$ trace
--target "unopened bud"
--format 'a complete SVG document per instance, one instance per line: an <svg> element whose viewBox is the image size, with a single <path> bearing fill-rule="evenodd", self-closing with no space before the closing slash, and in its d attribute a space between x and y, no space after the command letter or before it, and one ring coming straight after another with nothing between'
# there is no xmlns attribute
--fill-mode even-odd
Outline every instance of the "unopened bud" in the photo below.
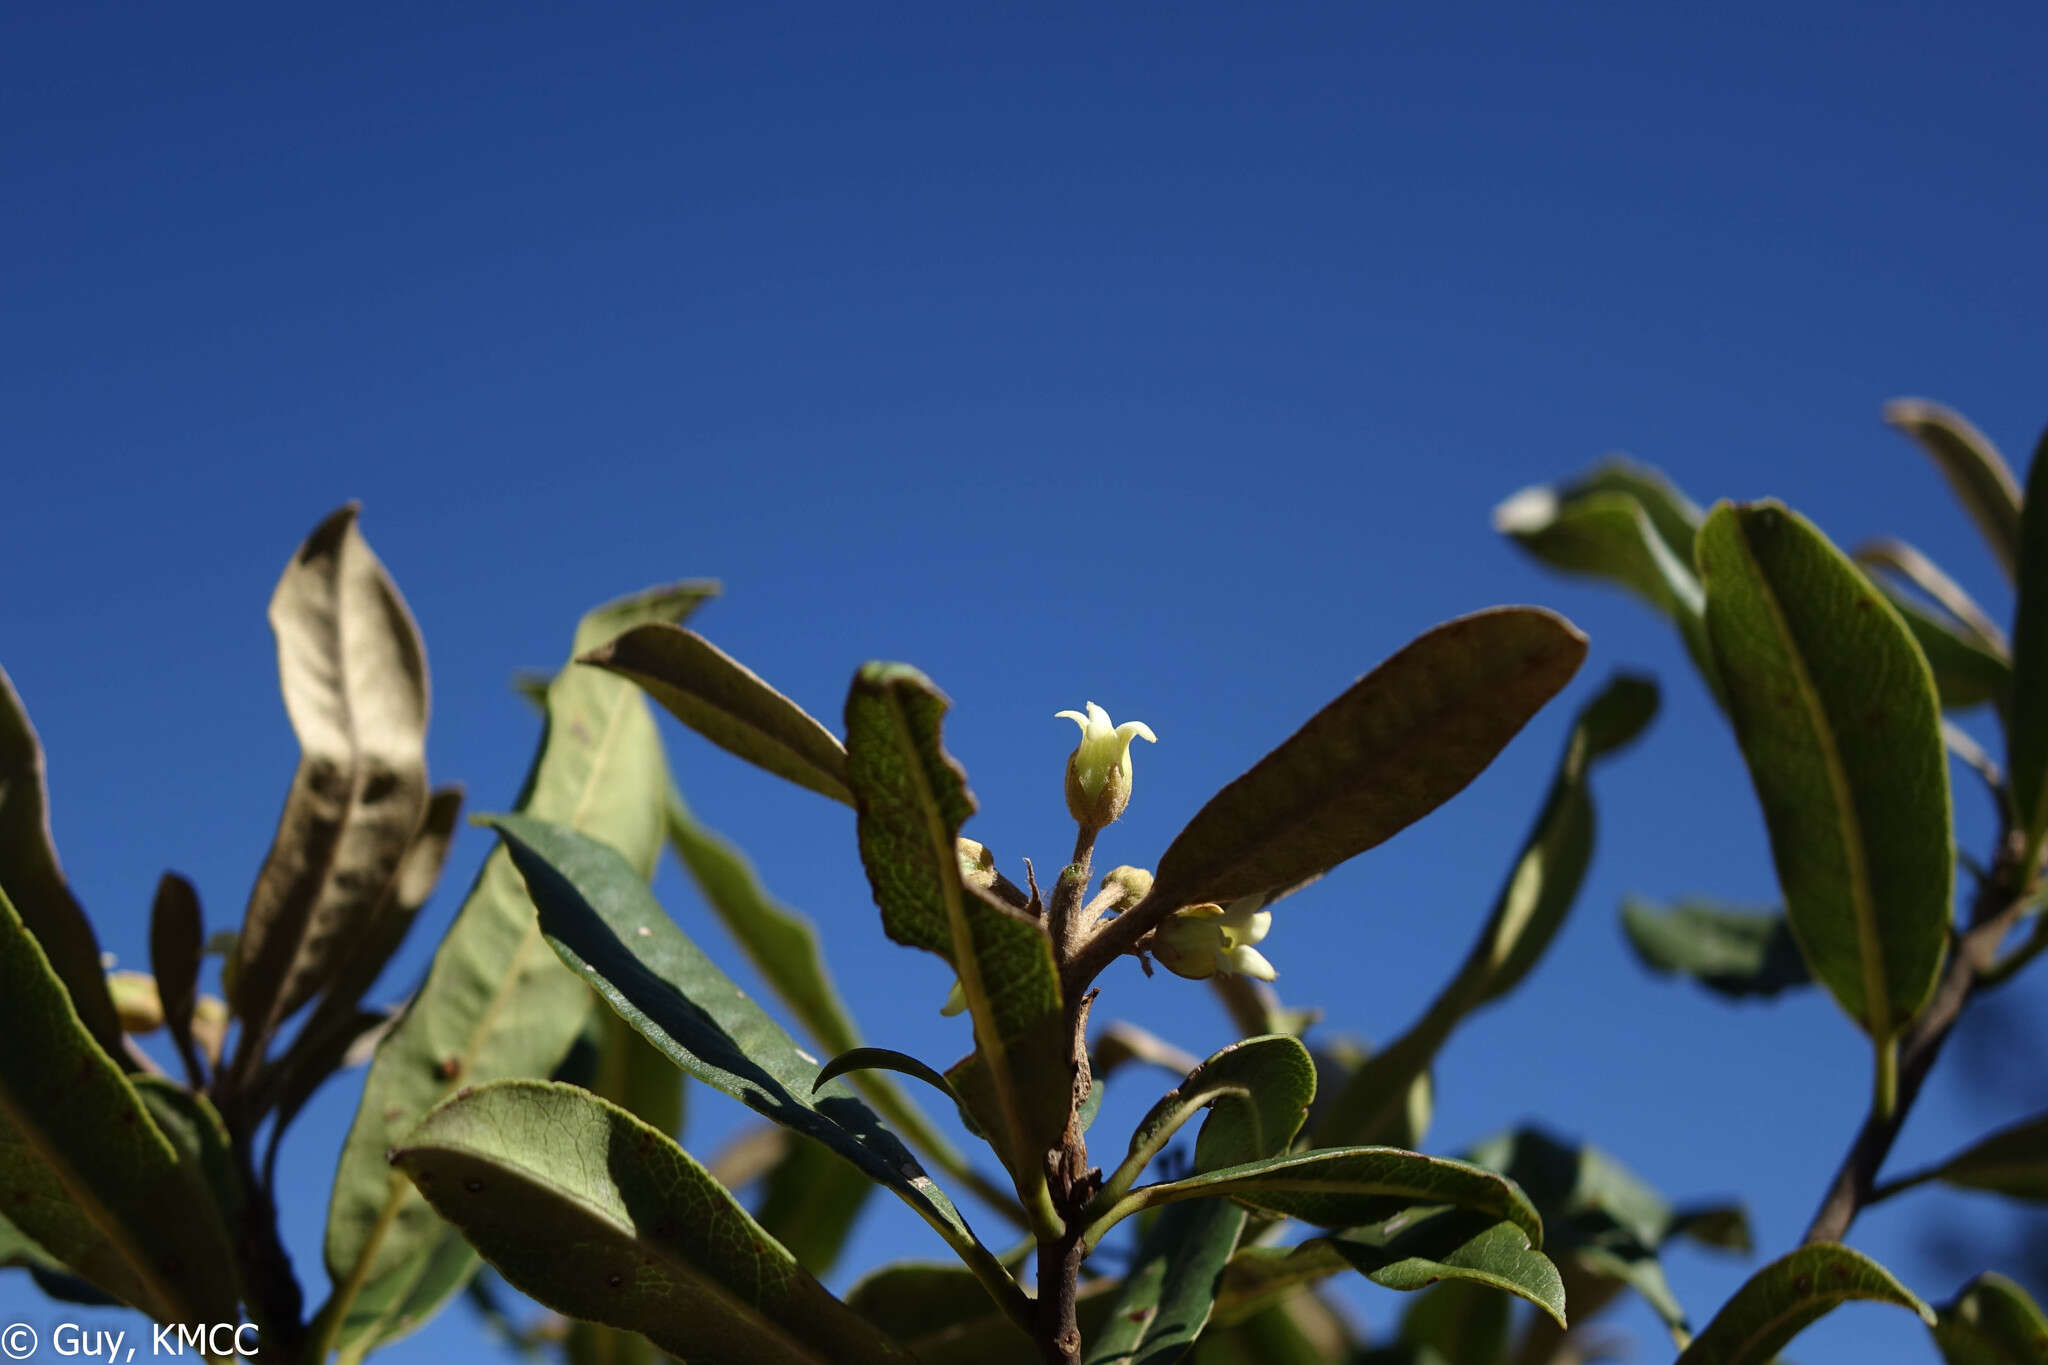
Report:
<svg viewBox="0 0 2048 1365"><path fill-rule="evenodd" d="M164 1024L164 1014L156 982L150 974L132 971L114 971L107 975L107 984L122 1030L131 1034L149 1034Z"/></svg>
<svg viewBox="0 0 2048 1365"><path fill-rule="evenodd" d="M1086 829L1101 829L1119 817L1130 800L1133 774L1130 746L1134 737L1157 742L1149 726L1137 721L1113 726L1107 712L1090 700L1085 714L1065 710L1056 716L1074 720L1081 730L1081 740L1068 761L1065 789L1070 815Z"/></svg>

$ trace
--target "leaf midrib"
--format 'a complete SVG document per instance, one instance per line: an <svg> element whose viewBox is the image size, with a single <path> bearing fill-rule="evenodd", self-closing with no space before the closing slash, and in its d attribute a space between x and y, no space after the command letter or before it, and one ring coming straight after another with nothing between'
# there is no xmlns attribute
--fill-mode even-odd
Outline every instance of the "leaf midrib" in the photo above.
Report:
<svg viewBox="0 0 2048 1365"><path fill-rule="evenodd" d="M1737 542L1750 569L1761 600L1786 650L1788 667L1815 734L1838 817L1837 828L1844 845L1852 910L1856 917L1859 955L1865 995L1865 1024L1880 1043L1892 1034L1892 1011L1876 909L1871 893L1861 824L1833 728L1806 667L1799 641L1791 630L1773 586L1752 552L1746 527L1738 516L1734 521Z"/></svg>

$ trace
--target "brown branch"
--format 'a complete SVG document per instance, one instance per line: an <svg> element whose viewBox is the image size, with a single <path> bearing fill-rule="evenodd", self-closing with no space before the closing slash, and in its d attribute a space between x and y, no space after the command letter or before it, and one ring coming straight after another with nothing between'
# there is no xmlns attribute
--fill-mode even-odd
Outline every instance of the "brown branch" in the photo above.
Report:
<svg viewBox="0 0 2048 1365"><path fill-rule="evenodd" d="M1969 1000L1991 968L2001 942L2028 902L2026 892L2010 890L2018 862L2007 842L2007 851L1980 884L1971 912L1971 928L1962 935L1930 1001L1901 1037L1897 1097L1889 1115L1869 1114L1840 1165L1803 1239L1807 1243L1841 1240L1861 1210L1872 1202L1879 1172L1907 1118L1927 1076Z"/></svg>

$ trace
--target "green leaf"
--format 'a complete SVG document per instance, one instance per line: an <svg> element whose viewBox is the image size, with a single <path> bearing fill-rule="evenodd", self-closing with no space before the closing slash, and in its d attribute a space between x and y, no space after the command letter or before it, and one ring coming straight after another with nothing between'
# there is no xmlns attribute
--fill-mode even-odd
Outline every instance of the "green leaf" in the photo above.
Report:
<svg viewBox="0 0 2048 1365"><path fill-rule="evenodd" d="M842 1056L860 1046L860 1034L827 971L812 921L771 898L744 855L720 835L702 824L672 791L667 818L670 843L708 905L757 971L825 1055ZM983 1179L914 1102L886 1077L870 1072L857 1075L853 1084L885 1119L948 1175L963 1181L999 1208L1013 1202L1008 1193Z"/></svg>
<svg viewBox="0 0 2048 1365"><path fill-rule="evenodd" d="M1034 1342L992 1301L982 1284L959 1266L912 1262L885 1266L860 1279L847 1294L847 1304L875 1326L907 1345L922 1365L1039 1365L1043 1358ZM1085 1341L1093 1341L1104 1324L1117 1283L1112 1279L1085 1280L1077 1290L1077 1320Z"/></svg>
<svg viewBox="0 0 2048 1365"><path fill-rule="evenodd" d="M464 1243L385 1162L385 1154L432 1106L463 1085L553 1072L593 1007L583 982L557 962L539 932L531 901L508 855L499 849L488 857L406 1013L377 1050L337 1174L326 1234L326 1263L336 1287L319 1325L349 1360L418 1326L464 1279L475 1260ZM652 875L664 833L664 804L670 781L653 717L637 688L598 670L566 667L549 687L547 728L518 805L528 815L565 821L621 850L643 875ZM712 583L684 582L605 605L584 616L577 629L572 658L640 621L684 616L716 590Z"/></svg>
<svg viewBox="0 0 2048 1365"><path fill-rule="evenodd" d="M609 1010L598 1012L596 1073L586 1088L662 1132L673 1137L680 1132L684 1115L683 1074L624 1020Z"/></svg>
<svg viewBox="0 0 2048 1365"><path fill-rule="evenodd" d="M2048 1318L2019 1285L2001 1275L1985 1272L1967 1285L1954 1302L1939 1309L1932 1333L1947 1365L2041 1365L2048 1360Z"/></svg>
<svg viewBox="0 0 2048 1365"><path fill-rule="evenodd" d="M1597 466L1582 478L1560 488L1534 486L1513 495L1495 508L1494 527L1545 563L1568 574L1605 579L1632 592L1676 624L1689 653L1718 700L1721 690L1704 623L1704 594L1694 566L1694 543L1703 517L1699 509L1654 469L1617 458Z"/></svg>
<svg viewBox="0 0 2048 1365"><path fill-rule="evenodd" d="M1912 544L1894 537L1877 537L1857 547L1852 557L1861 567L1904 580L1941 610L1960 629L1972 636L1979 644L2002 656L2007 648L2002 630L1969 594L1934 561Z"/></svg>
<svg viewBox="0 0 2048 1365"><path fill-rule="evenodd" d="M1192 1358L1195 1365L1327 1365L1332 1361L1360 1362L1364 1365L1389 1365L1378 1352L1364 1352L1343 1317L1314 1293L1300 1292L1229 1327L1204 1333ZM1454 1365L1433 1355L1408 1355L1404 1350L1400 1365Z"/></svg>
<svg viewBox="0 0 2048 1365"><path fill-rule="evenodd" d="M1935 691L1928 665L1898 616L1858 570L1806 521L1777 503L1721 504L1709 516L1699 540L1709 627L1730 701L1730 713L1763 810L1791 928L1814 975L1882 1050L1933 992L1949 925L1953 875L1948 774Z"/></svg>
<svg viewBox="0 0 2048 1365"><path fill-rule="evenodd" d="M663 623L639 626L580 658L580 662L604 668L634 681L682 723L724 749L802 787L852 806L845 747L818 721L736 661L692 631Z"/></svg>
<svg viewBox="0 0 2048 1365"><path fill-rule="evenodd" d="M1460 792L1571 677L1585 656L1586 638L1560 616L1536 608L1501 607L1457 618L1423 634L1339 696L1286 741L1212 798L1174 840L1160 860L1147 905L1169 908L1271 893L1329 869L1389 838Z"/></svg>
<svg viewBox="0 0 2048 1365"><path fill-rule="evenodd" d="M1511 1319L1512 1301L1509 1295L1475 1279L1447 1278L1418 1294L1403 1313L1398 1336L1406 1346L1435 1350L1443 1359L1465 1365L1506 1365Z"/></svg>
<svg viewBox="0 0 2048 1365"><path fill-rule="evenodd" d="M813 1093L829 1081L851 1073L878 1070L892 1071L921 1080L939 1090L957 1103L951 1084L943 1074L914 1056L891 1049L876 1047L856 1047L834 1057L822 1067L812 1083Z"/></svg>
<svg viewBox="0 0 2048 1365"><path fill-rule="evenodd" d="M1875 584L1898 613L1928 661L1944 709L1957 710L1992 702L2003 709L2009 704L2013 689L2012 666L2007 658L1945 615L1938 615L1882 579L1874 579Z"/></svg>
<svg viewBox="0 0 2048 1365"><path fill-rule="evenodd" d="M89 1033L112 1059L125 1060L126 1046L106 983L95 931L61 873L51 835L43 749L20 698L4 669L0 669L0 882L26 926L46 954Z"/></svg>
<svg viewBox="0 0 2048 1365"><path fill-rule="evenodd" d="M1320 1241L1375 1284L1410 1293L1444 1280L1469 1281L1527 1299L1563 1327L1566 1307L1563 1286L1557 1267L1541 1252L1533 1249L1529 1232L1517 1224L1466 1211L1425 1209L1404 1213L1373 1227L1355 1228Z"/></svg>
<svg viewBox="0 0 2048 1365"><path fill-rule="evenodd" d="M235 1290L226 1269L236 1262L210 1197L201 1189L129 1080L86 1030L64 985L4 891L0 891L0 1036L8 1040L0 1049L0 1205L13 1225L55 1259L91 1283L162 1322L202 1323L237 1320Z"/></svg>
<svg viewBox="0 0 2048 1365"><path fill-rule="evenodd" d="M805 1269L815 1275L825 1275L836 1264L858 1218L876 1187L863 1170L838 1158L830 1149L811 1141L791 1141L765 1177L756 1216L762 1227L788 1249Z"/></svg>
<svg viewBox="0 0 2048 1365"><path fill-rule="evenodd" d="M221 1253L199 1271L212 1279L210 1298L217 1302L247 1301L260 1323L270 1301L262 1286L243 1286L237 1272L249 1266L251 1256L230 1251L249 1232L244 1206L263 1195L246 1189L233 1145L221 1115L206 1098L162 1077L145 1075L132 1078L136 1093L177 1155L183 1189L180 1203L208 1223L202 1235L206 1243ZM299 1291L295 1280L288 1285L290 1329L298 1328ZM273 1209L265 1216L262 1236L275 1237Z"/></svg>
<svg viewBox="0 0 2048 1365"><path fill-rule="evenodd" d="M1382 1222L1414 1205L1448 1205L1490 1214L1521 1226L1539 1246L1543 1225L1533 1205L1515 1184L1494 1172L1460 1161L1381 1146L1326 1149L1236 1165L1164 1183L1136 1187L1103 1214L1088 1228L1087 1244L1099 1246L1101 1233L1128 1215L1184 1199L1228 1197L1258 1212L1330 1227L1353 1227Z"/></svg>
<svg viewBox="0 0 2048 1365"><path fill-rule="evenodd" d="M538 908L541 929L559 957L653 1045L690 1073L787 1128L818 1141L902 1198L979 1272L1010 1283L949 1200L881 1121L840 1081L812 1094L811 1085L819 1064L699 950L661 909L634 870L609 848L570 830L523 816L500 816L484 821L499 831Z"/></svg>
<svg viewBox="0 0 2048 1365"><path fill-rule="evenodd" d="M269 620L277 641L280 688L302 754L278 827L245 913L226 993L243 1025L224 1095L249 1082L274 1029L323 988L371 924L424 817L428 793L425 754L429 688L424 648L403 597L357 528L357 507L349 503L318 525L288 564L270 601Z"/></svg>
<svg viewBox="0 0 2048 1365"><path fill-rule="evenodd" d="M2048 433L2044 433L2029 470L2027 510L2018 535L2018 578L2013 643L2013 711L2008 729L2007 763L2014 806L2031 854L2037 858L2044 840L2048 840Z"/></svg>
<svg viewBox="0 0 2048 1365"><path fill-rule="evenodd" d="M1595 823L1589 780L1593 763L1630 743L1653 718L1659 699L1655 683L1636 675L1618 674L1578 714L1546 799L1485 925L1456 977L1403 1037L1366 1059L1344 1084L1315 1133L1316 1145L1345 1145L1374 1140L1409 1101L1411 1089L1460 1022L1473 1011L1507 994L1524 980L1551 943L1575 900L1593 852Z"/></svg>
<svg viewBox="0 0 2048 1365"><path fill-rule="evenodd" d="M94 1306L118 1306L120 1301L70 1272L5 1218L0 1216L0 1268L17 1267L25 1269L45 1296L56 1301Z"/></svg>
<svg viewBox="0 0 2048 1365"><path fill-rule="evenodd" d="M393 1163L518 1288L559 1312L643 1334L663 1349L698 1365L907 1361L912 1359L830 1295L673 1141L622 1110L572 1086L540 1081L501 1081L458 1096L432 1111L393 1154Z"/></svg>
<svg viewBox="0 0 2048 1365"><path fill-rule="evenodd" d="M1266 1035L1231 1044L1198 1065L1142 1119L1131 1141L1129 1156L1104 1189L1113 1203L1196 1109L1210 1108L1196 1144L1197 1171L1225 1169L1285 1153L1315 1096L1316 1072L1306 1048L1292 1035ZM1244 1209L1224 1199L1193 1200L1168 1207L1144 1234L1103 1332L1091 1340L1088 1365L1163 1365L1182 1356L1208 1323L1226 1262L1230 1260L1248 1220Z"/></svg>
<svg viewBox="0 0 2048 1365"><path fill-rule="evenodd" d="M1476 1164L1502 1173L1525 1192L1543 1217L1546 1252L1565 1270L1607 1285L1634 1287L1681 1341L1691 1327L1663 1272L1658 1255L1670 1240L1681 1235L1721 1249L1748 1248L1747 1218L1739 1207L1698 1208L1682 1214L1620 1163L1597 1147L1569 1145L1536 1128L1524 1128L1489 1139L1467 1155Z"/></svg>
<svg viewBox="0 0 2048 1365"><path fill-rule="evenodd" d="M1682 1353L1676 1365L1766 1365L1804 1328L1847 1300L1868 1300L1890 1303L1913 1310L1931 1326L1935 1320L1932 1310L1875 1262L1840 1244L1818 1243L1798 1249L1754 1274Z"/></svg>
<svg viewBox="0 0 2048 1365"><path fill-rule="evenodd" d="M1276 1034L1247 1039L1227 1046L1192 1069L1184 1079L1151 1107L1132 1133L1127 1156L1105 1185L1100 1201L1104 1208L1124 1195L1146 1167L1194 1113L1215 1106L1204 1130L1198 1169L1218 1169L1284 1153L1303 1121L1316 1089L1316 1067L1305 1046L1293 1036Z"/></svg>
<svg viewBox="0 0 2048 1365"><path fill-rule="evenodd" d="M1245 1210L1224 1200L1195 1200L1167 1208L1145 1234L1103 1330L1090 1339L1085 1365L1171 1365L1189 1350L1209 1321L1219 1280L1248 1218Z"/></svg>
<svg viewBox="0 0 2048 1365"><path fill-rule="evenodd" d="M698 821L676 792L671 791L666 814L669 843L708 905L749 960L812 1038L829 1054L844 1053L860 1045L859 1032L830 977L822 957L815 928L809 919L772 899L745 856L727 840Z"/></svg>
<svg viewBox="0 0 2048 1365"><path fill-rule="evenodd" d="M1667 910L1632 896L1623 903L1621 918L1625 936L1641 963L1652 971L1691 977L1718 994L1734 998L1770 997L1812 981L1785 916L1781 912L1734 910L1704 901L1682 901Z"/></svg>
<svg viewBox="0 0 2048 1365"><path fill-rule="evenodd" d="M205 937L199 899L190 882L172 871L162 874L153 901L150 924L150 960L166 1025L194 1087L203 1084L205 1073L191 1035L192 1017L197 998L197 981Z"/></svg>
<svg viewBox="0 0 2048 1365"><path fill-rule="evenodd" d="M957 970L973 1021L978 1065L986 1071L999 1146L1028 1208L1045 1205L1043 1155L1064 1131L1074 1092L1058 972L1045 927L962 878L957 843L960 826L977 809L962 770L944 750L939 727L950 702L923 675L907 665L870 663L859 670L847 699L848 771L856 802L860 854L887 934L897 942L937 953ZM976 1086L961 1086L962 1096L975 1105Z"/></svg>
<svg viewBox="0 0 2048 1365"><path fill-rule="evenodd" d="M2003 1194L2014 1198L2037 1201L2048 1200L2048 1112L1992 1134L1942 1164L1934 1174L1945 1183Z"/></svg>
<svg viewBox="0 0 2048 1365"><path fill-rule="evenodd" d="M1915 439L1928 453L1981 533L2009 580L2013 578L2023 532L2020 493L2013 474L1992 443L1956 412L1923 399L1898 399L1884 405L1884 421Z"/></svg>

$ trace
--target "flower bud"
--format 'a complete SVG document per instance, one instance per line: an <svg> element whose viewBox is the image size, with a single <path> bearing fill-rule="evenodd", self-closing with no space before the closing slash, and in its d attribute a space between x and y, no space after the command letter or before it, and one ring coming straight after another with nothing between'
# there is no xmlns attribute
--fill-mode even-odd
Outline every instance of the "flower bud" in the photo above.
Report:
<svg viewBox="0 0 2048 1365"><path fill-rule="evenodd" d="M1129 866L1118 866L1102 877L1101 889L1106 892L1114 889L1119 892L1119 898L1105 909L1121 912L1136 905L1149 894L1154 880L1153 873L1145 869Z"/></svg>
<svg viewBox="0 0 2048 1365"><path fill-rule="evenodd" d="M1141 736L1148 742L1157 742L1149 726L1136 721L1113 726L1107 712L1092 701L1086 703L1086 714L1072 711L1057 712L1057 717L1072 719L1081 729L1081 740L1068 761L1065 789L1069 812L1082 827L1096 831L1115 821L1128 804L1132 783L1131 741Z"/></svg>
<svg viewBox="0 0 2048 1365"><path fill-rule="evenodd" d="M164 1024L164 1013L156 981L150 974L132 971L116 971L108 974L107 985L123 1032L131 1034L148 1034Z"/></svg>

